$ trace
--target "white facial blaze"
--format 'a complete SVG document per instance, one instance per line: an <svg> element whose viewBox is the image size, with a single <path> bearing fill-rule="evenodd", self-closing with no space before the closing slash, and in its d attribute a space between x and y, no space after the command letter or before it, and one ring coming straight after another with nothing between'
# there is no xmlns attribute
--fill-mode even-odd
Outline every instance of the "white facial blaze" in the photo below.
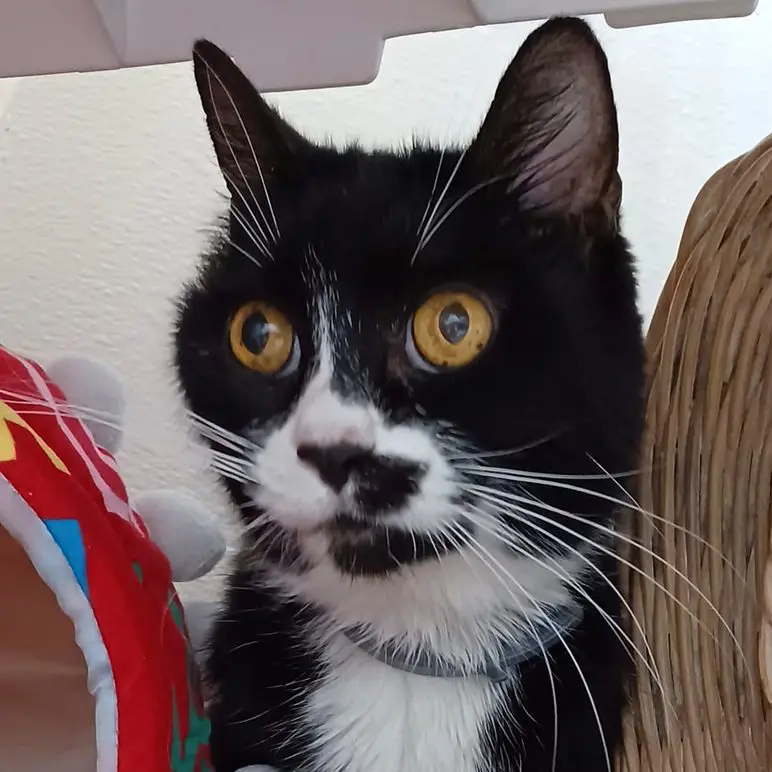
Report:
<svg viewBox="0 0 772 772"><path fill-rule="evenodd" d="M306 444L324 447L339 444L350 444L359 446L365 449L374 449L377 416L373 408L369 409L358 404L345 403L331 388L330 373L321 371L311 379L290 420L293 441L296 447Z"/></svg>
<svg viewBox="0 0 772 772"><path fill-rule="evenodd" d="M327 294L317 301L315 316L315 357L318 364L295 407L282 426L271 435L255 458L255 502L268 516L286 528L301 530L312 529L351 507L345 489L338 494L322 481L317 472L298 457L298 448L305 445L325 447L343 444L356 445L379 455L418 464L424 472L419 489L402 511L390 513L390 523L396 528L433 533L452 515L451 503L455 490L452 471L435 440L422 428L402 425L390 426L374 404L345 398L333 388L334 368L341 342L342 326L335 323L334 295Z"/></svg>
<svg viewBox="0 0 772 772"><path fill-rule="evenodd" d="M387 425L384 418L374 406L347 402L332 389L328 374L320 370L312 379L285 424L271 435L255 459L255 478L258 484L254 491L255 502L274 520L290 529L305 529L320 525L348 507L346 488L339 495L324 483L315 470L298 457L298 448L304 445L330 446L343 443L357 445L374 453L419 464L425 471L418 491L403 511L389 514L393 527L434 532L450 514L451 499L455 491L451 469L428 433L420 428Z"/></svg>

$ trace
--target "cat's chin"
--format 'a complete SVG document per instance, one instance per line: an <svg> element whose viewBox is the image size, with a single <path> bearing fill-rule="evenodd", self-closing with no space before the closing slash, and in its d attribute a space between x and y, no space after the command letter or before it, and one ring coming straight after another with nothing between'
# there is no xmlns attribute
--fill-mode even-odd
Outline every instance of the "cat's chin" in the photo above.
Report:
<svg viewBox="0 0 772 772"><path fill-rule="evenodd" d="M330 563L341 573L348 576L385 576L399 570L408 556L400 555L401 549L394 554L391 544L402 542L397 529L387 527L373 519L340 512L321 523L306 526L294 527L288 531L305 559L312 565Z"/></svg>

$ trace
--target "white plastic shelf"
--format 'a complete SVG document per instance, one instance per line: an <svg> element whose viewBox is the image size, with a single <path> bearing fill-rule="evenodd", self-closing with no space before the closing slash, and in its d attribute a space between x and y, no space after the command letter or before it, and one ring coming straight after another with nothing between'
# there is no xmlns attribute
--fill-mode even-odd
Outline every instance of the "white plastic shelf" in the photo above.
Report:
<svg viewBox="0 0 772 772"><path fill-rule="evenodd" d="M693 19L750 15L758 0L0 0L0 77L97 70L184 61L189 59L193 40L207 36L234 56L260 89L271 91L367 83L377 75L384 41L396 36L506 22L540 19L559 14L604 14L610 26L623 27Z"/></svg>

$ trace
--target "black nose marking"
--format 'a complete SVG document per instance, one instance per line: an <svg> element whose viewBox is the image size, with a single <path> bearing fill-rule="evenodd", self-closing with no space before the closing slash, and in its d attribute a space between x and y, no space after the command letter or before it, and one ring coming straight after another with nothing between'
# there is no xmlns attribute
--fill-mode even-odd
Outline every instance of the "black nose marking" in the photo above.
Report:
<svg viewBox="0 0 772 772"><path fill-rule="evenodd" d="M341 443L332 445L302 444L297 449L297 455L299 459L313 467L318 473L321 479L336 492L340 492L345 485L355 468L363 461L371 457L371 451L359 445L348 443Z"/></svg>

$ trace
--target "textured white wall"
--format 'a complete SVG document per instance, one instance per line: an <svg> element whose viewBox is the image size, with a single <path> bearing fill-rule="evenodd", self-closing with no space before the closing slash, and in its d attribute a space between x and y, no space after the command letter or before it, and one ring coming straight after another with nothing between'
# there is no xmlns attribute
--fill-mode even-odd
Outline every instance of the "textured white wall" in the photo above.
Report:
<svg viewBox="0 0 772 772"><path fill-rule="evenodd" d="M0 302L3 344L44 360L61 352L79 351L104 359L123 374L131 392L130 415L123 466L129 484L138 488L186 483L211 496L201 476L202 454L194 452L184 433L169 366L170 300L192 270L205 226L218 213L220 181L211 155L188 64L115 73L65 76L0 83ZM617 31L596 23L609 54L620 110L626 227L640 259L643 309L650 313L675 253L686 213L701 184L714 169L772 132L772 2L761 0L761 9L750 19ZM314 136L361 137L378 144L395 143L417 131L436 137L469 135L478 123L504 66L533 25L514 25L392 41L386 48L381 75L373 85L325 92L284 94L275 99L290 117Z"/></svg>

